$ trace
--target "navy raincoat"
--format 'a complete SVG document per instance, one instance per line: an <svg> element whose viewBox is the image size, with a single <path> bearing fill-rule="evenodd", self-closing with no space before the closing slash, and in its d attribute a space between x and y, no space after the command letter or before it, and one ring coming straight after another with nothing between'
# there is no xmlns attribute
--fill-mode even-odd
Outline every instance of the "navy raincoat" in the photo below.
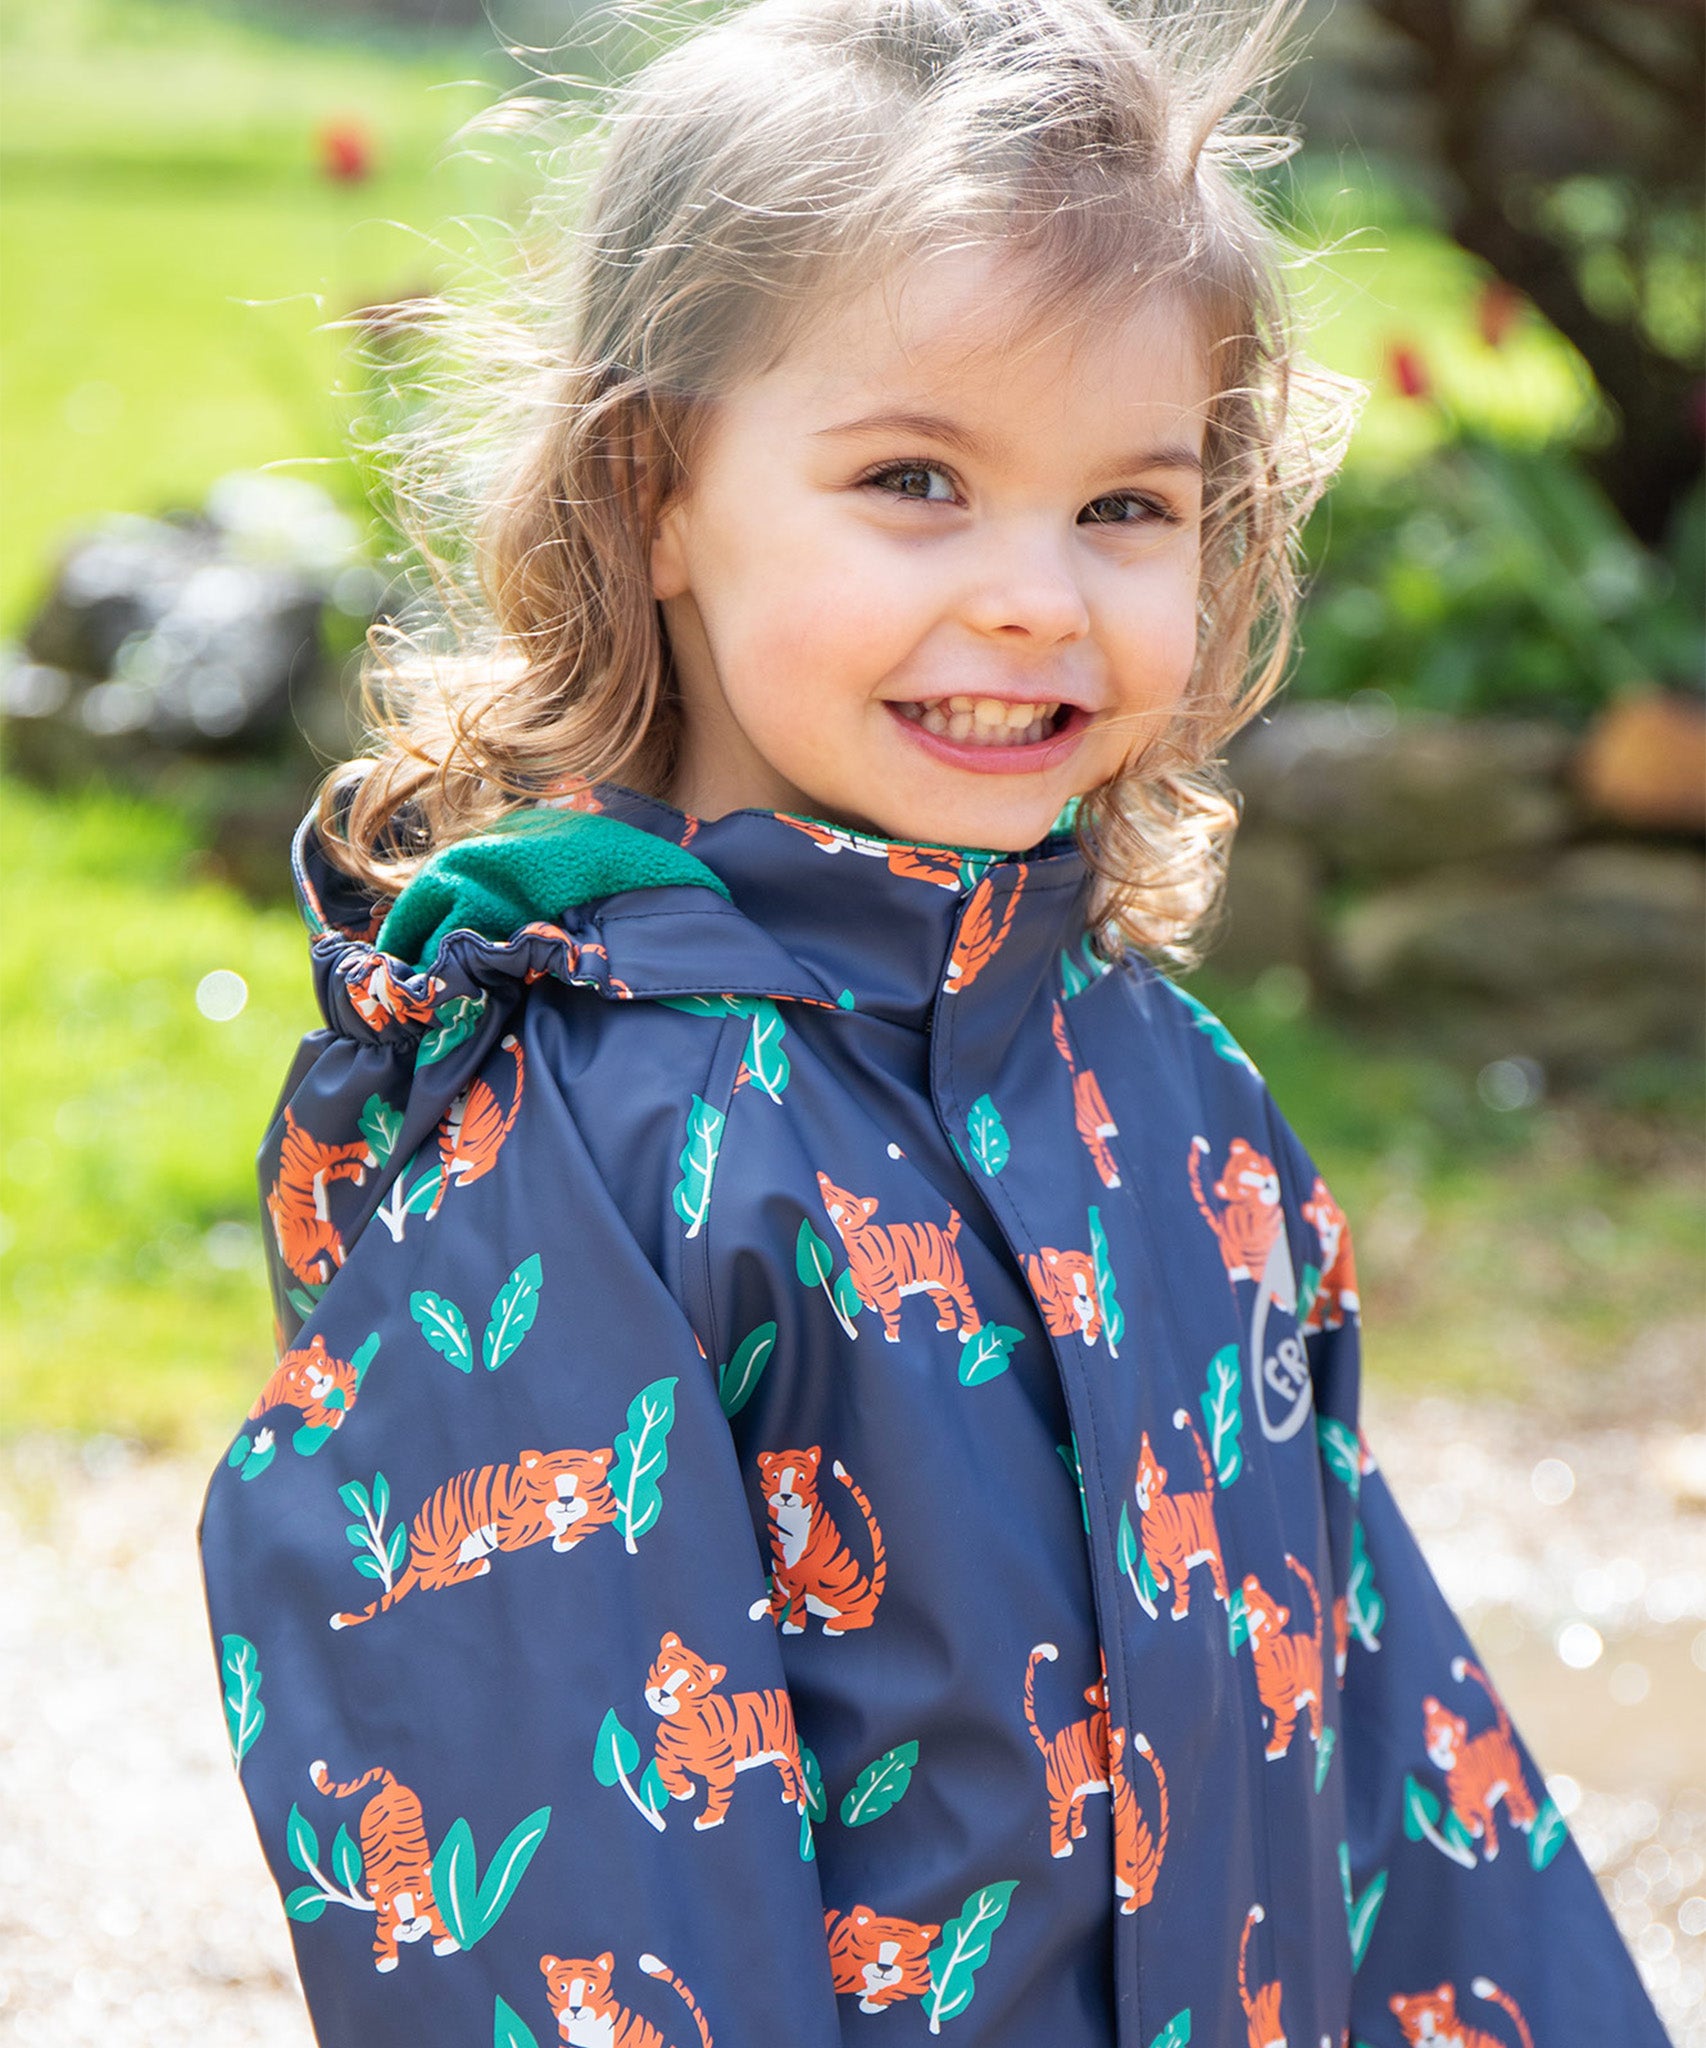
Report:
<svg viewBox="0 0 1706 2048"><path fill-rule="evenodd" d="M440 855L392 907L361 899L303 837L297 864L326 1026L306 1039L260 1157L282 1353L210 1488L201 1539L228 1726L322 2042L344 2048L569 2042L607 2048L896 2048L940 2034L964 2048L1397 2047L1413 2041L1652 2048L1664 2038L1587 1867L1395 1507L1358 1427L1357 1294L1344 1216L1226 1029L1133 954L1110 968L1087 941L1088 873L1068 836L1012 857L903 845L759 810L706 823L609 786L579 811L545 810Z"/></svg>

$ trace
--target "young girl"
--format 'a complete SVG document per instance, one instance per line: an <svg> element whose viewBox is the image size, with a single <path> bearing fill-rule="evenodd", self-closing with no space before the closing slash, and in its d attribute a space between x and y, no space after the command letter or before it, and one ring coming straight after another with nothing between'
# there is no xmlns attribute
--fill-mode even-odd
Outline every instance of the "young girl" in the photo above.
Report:
<svg viewBox="0 0 1706 2048"><path fill-rule="evenodd" d="M326 1025L307 1038L262 1153L282 1352L210 1491L202 1539L231 1737L323 2043L786 2047L949 2038L967 2048L1659 2044L1659 2025L1539 1772L1424 1566L1357 1429L1357 1287L1345 1219L1235 1042L1161 974L1210 910L1233 817L1212 757L1276 684L1292 598L1287 547L1333 453L1333 394L1290 354L1276 245L1241 176L1276 147L1241 114L1287 8L1215 25L1177 8L1143 22L1094 0L762 0L658 61L620 101L560 312L479 531L488 642L393 675L382 749L336 776L296 863Z"/></svg>

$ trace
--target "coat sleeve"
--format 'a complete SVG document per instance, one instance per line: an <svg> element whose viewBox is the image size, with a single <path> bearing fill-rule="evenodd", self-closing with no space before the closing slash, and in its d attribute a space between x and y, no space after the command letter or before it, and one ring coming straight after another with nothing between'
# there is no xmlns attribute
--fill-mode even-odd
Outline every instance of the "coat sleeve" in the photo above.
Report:
<svg viewBox="0 0 1706 2048"><path fill-rule="evenodd" d="M1472 1643L1442 1594L1359 1428L1359 1306L1348 1226L1312 1164L1299 1151L1294 1159L1304 1197L1299 1314L1311 1363L1335 1583L1334 1629L1349 1832L1341 1870L1355 1971L1350 2039L1366 2048L1397 2048L1416 2039L1488 2038L1529 2044L1616 2041L1628 2048L1664 2048L1665 2036L1600 1892Z"/></svg>
<svg viewBox="0 0 1706 2048"><path fill-rule="evenodd" d="M543 2044L635 2014L669 2040L839 2042L810 1823L811 1797L766 1597L766 1576L715 1374L636 1217L687 1233L691 1216L644 1176L665 1139L664 1105L633 1105L633 1184L615 1194L554 1062L577 1056L573 1014L596 1021L600 998L558 989L558 1003L521 1001L518 973L509 991L433 986L433 1015L400 1029L407 990L388 989L380 1028L318 1035L262 1157L287 1338L282 1358L208 1489L202 1558L233 1756L286 1911L318 2039L325 2044ZM683 1102L707 1081L677 1066Z"/></svg>

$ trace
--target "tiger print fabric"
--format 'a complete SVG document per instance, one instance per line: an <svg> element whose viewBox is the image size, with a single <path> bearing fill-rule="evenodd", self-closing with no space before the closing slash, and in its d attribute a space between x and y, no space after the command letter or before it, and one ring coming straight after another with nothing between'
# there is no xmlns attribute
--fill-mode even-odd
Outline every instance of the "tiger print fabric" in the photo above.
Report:
<svg viewBox="0 0 1706 2048"><path fill-rule="evenodd" d="M321 2041L342 2048L596 2042L663 2048L905 2048L943 2037L957 2048L1393 2048L1453 2034L1510 2048L1663 2043L1631 1962L1488 1672L1434 1586L1359 1429L1357 1287L1349 1222L1225 1028L1136 959L1102 961L1084 928L1089 877L1065 836L1015 856L899 844L760 810L704 822L608 786L566 798L549 830L631 828L689 850L728 892L682 880L573 903L538 901L512 930L445 916L430 960L385 951L387 911L333 876L306 830L296 854L321 1008L260 1158L280 1348L210 1485L201 1540L223 1712Z"/></svg>

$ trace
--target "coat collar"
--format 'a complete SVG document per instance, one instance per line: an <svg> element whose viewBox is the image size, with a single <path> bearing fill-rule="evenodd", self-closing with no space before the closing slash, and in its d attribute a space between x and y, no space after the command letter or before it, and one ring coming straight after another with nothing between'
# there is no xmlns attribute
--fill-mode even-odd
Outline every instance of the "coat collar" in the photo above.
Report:
<svg viewBox="0 0 1706 2048"><path fill-rule="evenodd" d="M602 784L557 808L596 814L600 853L541 860L537 849L551 834L549 806L525 815L534 829L464 843L437 857L393 906L364 896L327 861L310 824L295 849L297 886L306 919L334 951L354 940L363 955L395 946L409 968L441 975L454 959L478 982L507 971L498 958L523 945L540 954L527 971L558 972L613 999L701 996L791 1000L866 1013L922 1029L942 993L963 981L955 940L981 921L999 942L1000 966L983 980L1013 1002L1084 941L1090 877L1071 833L1057 830L1024 854L921 845L864 835L808 817L750 808L707 822L616 784ZM581 820L560 819L558 854L570 854ZM543 964L553 940L562 965Z"/></svg>

